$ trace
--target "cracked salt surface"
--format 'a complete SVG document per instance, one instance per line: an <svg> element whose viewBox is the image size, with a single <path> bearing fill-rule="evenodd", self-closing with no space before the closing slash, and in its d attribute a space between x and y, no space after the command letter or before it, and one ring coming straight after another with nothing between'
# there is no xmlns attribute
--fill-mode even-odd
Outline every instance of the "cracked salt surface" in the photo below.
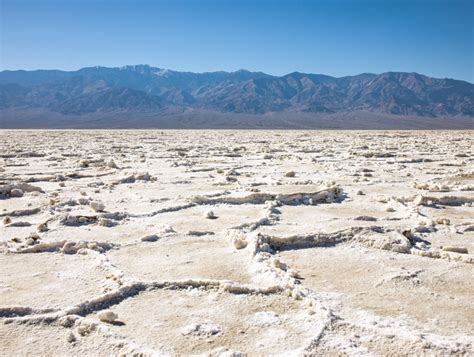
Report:
<svg viewBox="0 0 474 357"><path fill-rule="evenodd" d="M473 256L474 248L474 135L470 132L423 132L137 131L2 131L0 177L0 269L0 355L187 355L238 356L248 354L420 355L474 354ZM231 137L238 145L221 145Z"/></svg>

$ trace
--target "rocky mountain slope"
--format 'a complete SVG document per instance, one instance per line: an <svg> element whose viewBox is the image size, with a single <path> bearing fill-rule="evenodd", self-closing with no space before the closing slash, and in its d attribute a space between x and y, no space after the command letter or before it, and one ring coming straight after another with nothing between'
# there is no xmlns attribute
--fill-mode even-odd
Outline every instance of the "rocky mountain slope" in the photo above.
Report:
<svg viewBox="0 0 474 357"><path fill-rule="evenodd" d="M324 75L300 73L296 72L280 77L249 71L198 73L173 71L142 65L117 68L93 67L70 72L54 70L22 71L0 71L0 115L20 121L29 118L33 114L44 113L80 122L80 118L85 115L100 119L115 113L128 113L140 116L151 115L158 117L178 113L195 112L209 112L227 114L240 114L256 116L284 113L289 118L304 115L335 115L340 113L347 117L352 113L362 112L385 116L408 116L429 118L474 117L474 85L468 82L450 79L437 79L414 73L389 72L380 74L366 74L337 78Z"/></svg>

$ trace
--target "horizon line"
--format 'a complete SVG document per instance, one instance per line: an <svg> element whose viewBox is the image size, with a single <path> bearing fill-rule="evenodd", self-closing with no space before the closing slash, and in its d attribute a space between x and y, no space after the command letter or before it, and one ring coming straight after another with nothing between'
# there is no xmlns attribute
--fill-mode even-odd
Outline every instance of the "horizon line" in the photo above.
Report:
<svg viewBox="0 0 474 357"><path fill-rule="evenodd" d="M117 66L107 66L101 65L80 67L76 69L41 68L33 69L0 69L0 73L7 72L17 72L21 71L25 72L44 71L76 72L85 69L99 68L116 69L124 69L127 67L132 67L141 66L181 73L205 74L214 73L235 73L239 72L260 73L273 77L281 78L293 74L320 75L338 79L363 75L381 75L389 73L394 73L415 74L436 79L446 79L466 82L470 84L474 84L468 80L449 77L437 77L428 75L414 71L398 71L390 70L378 73L370 72L362 72L357 74L338 76L328 75L330 74L295 71L280 75L270 74L266 72L258 70L249 70L242 68L233 71L227 70L200 71L196 72L185 70L178 70L162 67L158 67L148 64L127 64L129 65Z"/></svg>

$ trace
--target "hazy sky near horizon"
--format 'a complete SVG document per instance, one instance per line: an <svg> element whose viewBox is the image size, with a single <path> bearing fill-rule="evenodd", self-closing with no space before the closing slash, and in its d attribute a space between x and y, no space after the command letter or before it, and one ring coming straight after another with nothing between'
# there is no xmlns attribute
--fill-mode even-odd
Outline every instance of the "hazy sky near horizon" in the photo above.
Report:
<svg viewBox="0 0 474 357"><path fill-rule="evenodd" d="M198 72L222 70L233 71L241 68L280 75L295 71L326 74L338 77L366 72L379 73L387 71L417 72L436 77L461 79L474 82L474 1L466 0L232 0L0 0L0 69L60 69L71 70L97 65L114 67L129 64L149 64L157 67Z"/></svg>

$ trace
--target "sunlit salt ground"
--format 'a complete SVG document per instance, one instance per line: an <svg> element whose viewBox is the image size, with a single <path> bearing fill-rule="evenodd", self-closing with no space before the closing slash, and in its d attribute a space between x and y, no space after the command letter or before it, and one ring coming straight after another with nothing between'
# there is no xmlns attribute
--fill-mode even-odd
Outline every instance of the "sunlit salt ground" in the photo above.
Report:
<svg viewBox="0 0 474 357"><path fill-rule="evenodd" d="M161 355L196 354L238 356L245 354L425 355L474 354L474 206L474 133L469 131L421 132L249 131L1 131L0 150L0 251L0 355Z"/></svg>

